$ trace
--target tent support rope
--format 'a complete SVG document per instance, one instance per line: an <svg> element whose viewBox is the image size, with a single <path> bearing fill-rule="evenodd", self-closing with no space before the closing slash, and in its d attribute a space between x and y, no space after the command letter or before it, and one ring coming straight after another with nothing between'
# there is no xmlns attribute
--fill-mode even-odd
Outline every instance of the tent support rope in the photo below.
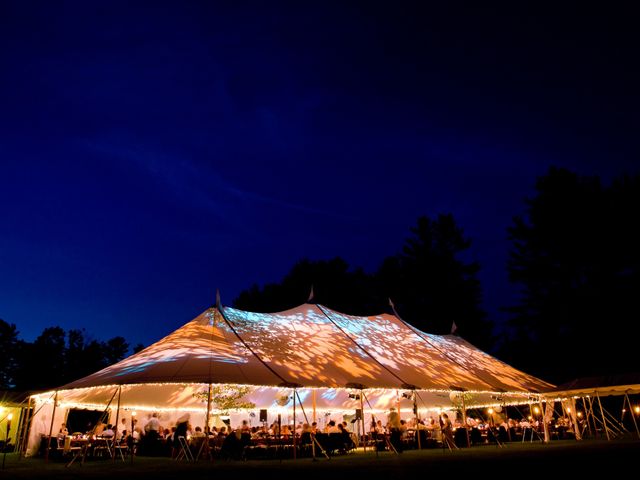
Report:
<svg viewBox="0 0 640 480"><path fill-rule="evenodd" d="M293 382L289 382L276 371L261 358L247 343L238 333L232 324L227 318L224 312L223 306L221 305L217 308L223 319L235 335L241 342L265 367L285 384L288 385L293 385Z"/></svg>
<svg viewBox="0 0 640 480"><path fill-rule="evenodd" d="M47 447L45 453L45 462L48 463L49 458L49 454L51 446L51 439L53 428L57 403L58 396L58 392L56 389L55 395L52 416L50 426L48 439L47 443Z"/></svg>
<svg viewBox="0 0 640 480"><path fill-rule="evenodd" d="M323 455L328 459L330 459L327 453L319 442L316 437L315 432L311 432L312 444L312 457L314 461L316 460L315 451L316 444L320 449ZM307 425L311 425L305 411L303 404L299 395L296 388L294 390L294 395L297 396L305 421ZM295 397L294 400L295 402Z"/></svg>
<svg viewBox="0 0 640 480"><path fill-rule="evenodd" d="M411 385L405 381L399 376L383 364L374 356L367 350L363 347L353 338L340 327L327 313L322 306L318 304L317 307L331 322L334 325L338 328L340 332L359 348L363 351L385 370L402 382L402 386L406 386Z"/></svg>

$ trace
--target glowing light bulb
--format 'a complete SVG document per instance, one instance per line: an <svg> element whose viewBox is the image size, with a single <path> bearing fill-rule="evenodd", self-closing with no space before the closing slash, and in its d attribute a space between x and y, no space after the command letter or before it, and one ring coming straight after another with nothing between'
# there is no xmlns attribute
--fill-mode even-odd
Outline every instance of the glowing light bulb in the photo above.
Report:
<svg viewBox="0 0 640 480"><path fill-rule="evenodd" d="M636 414L640 414L640 406L635 406L634 410Z"/></svg>
<svg viewBox="0 0 640 480"><path fill-rule="evenodd" d="M568 407L566 409L568 413L571 413L571 409L572 408Z"/></svg>
<svg viewBox="0 0 640 480"><path fill-rule="evenodd" d="M7 420L10 421L13 419L13 414L11 413L7 416Z"/></svg>
<svg viewBox="0 0 640 480"><path fill-rule="evenodd" d="M494 412L493 408L489 408L488 411L488 412L491 416Z"/></svg>
<svg viewBox="0 0 640 480"><path fill-rule="evenodd" d="M133 416L134 418L137 414L137 412L133 411L131 413L132 418Z"/></svg>
<svg viewBox="0 0 640 480"><path fill-rule="evenodd" d="M577 415L580 419L582 416L582 412L577 412Z"/></svg>
<svg viewBox="0 0 640 480"><path fill-rule="evenodd" d="M538 407L536 405L533 409L533 411L536 415L539 414L540 411Z"/></svg>

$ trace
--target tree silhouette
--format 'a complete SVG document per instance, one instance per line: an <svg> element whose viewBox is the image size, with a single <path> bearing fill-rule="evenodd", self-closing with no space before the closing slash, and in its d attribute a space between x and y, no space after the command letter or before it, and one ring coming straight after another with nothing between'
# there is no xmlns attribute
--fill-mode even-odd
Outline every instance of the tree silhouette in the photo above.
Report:
<svg viewBox="0 0 640 480"><path fill-rule="evenodd" d="M18 357L17 359L19 345L18 332L14 324L9 324L0 318L0 389L8 389L13 388L18 367Z"/></svg>
<svg viewBox="0 0 640 480"><path fill-rule="evenodd" d="M459 334L482 348L488 347L491 343L491 328L479 306L481 299L480 282L475 278L480 266L475 262L465 263L459 257L470 247L470 240L464 237L462 230L457 226L452 215L440 215L434 221L424 216L419 219L401 253L387 258L375 274L368 274L359 268L353 269L341 258L325 261L302 260L296 264L280 283L269 284L261 288L256 285L240 294L234 302L235 307L247 310L265 312L281 311L298 305L307 299L310 287L314 287L314 301L343 312L358 315L370 315L389 311L388 298L392 298L403 318L417 327L432 333L449 333L453 320L459 327Z"/></svg>
<svg viewBox="0 0 640 480"><path fill-rule="evenodd" d="M243 292L234 300L233 305L241 309L263 312L275 312L285 310L303 303L307 300L312 286L314 290L314 301L325 305L331 308L351 313L362 314L380 313L381 309L380 301L375 302L374 279L361 269L350 270L348 263L339 257L331 260L313 261L306 259L297 262L280 283L267 284L262 288L256 285Z"/></svg>
<svg viewBox="0 0 640 480"><path fill-rule="evenodd" d="M635 368L635 350L640 329L637 319L640 312L636 299L640 290L639 264L640 224L640 177L623 176L605 187L597 177L582 177L570 171L553 168L536 183L536 197L526 200L526 213L516 218L509 232L513 247L510 253L509 270L510 280L521 286L522 295L518 304L510 309L512 316L511 325L515 330L515 337L503 350L521 366L553 380L564 381L572 377L626 371Z"/></svg>
<svg viewBox="0 0 640 480"><path fill-rule="evenodd" d="M419 218L416 226L411 229L413 235L407 239L401 253L386 259L377 274L381 290L392 298L400 315L416 327L431 333L448 334L454 321L458 327L458 334L481 348L488 348L492 345L491 325L480 307L481 299L481 287L476 275L480 268L477 262L465 262L460 258L465 251L469 249L471 242L457 225L451 214L442 214L434 220L424 216Z"/></svg>
<svg viewBox="0 0 640 480"><path fill-rule="evenodd" d="M66 333L61 327L50 327L44 329L41 335L32 343L18 340L18 347L19 351L14 385L17 390L40 390L58 387L99 370L122 359L127 353L128 345L123 337L115 337L105 342L88 338L84 330L70 330Z"/></svg>

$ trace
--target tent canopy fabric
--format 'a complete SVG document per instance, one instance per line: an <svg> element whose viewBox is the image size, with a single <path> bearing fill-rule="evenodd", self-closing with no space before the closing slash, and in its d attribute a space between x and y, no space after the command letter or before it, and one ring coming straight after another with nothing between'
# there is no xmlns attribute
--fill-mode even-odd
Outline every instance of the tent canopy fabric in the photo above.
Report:
<svg viewBox="0 0 640 480"><path fill-rule="evenodd" d="M620 374L578 378L554 388L548 390L548 396L555 396L560 397L593 395L597 394L602 396L613 395L636 394L640 393L640 373L627 373L625 374Z"/></svg>
<svg viewBox="0 0 640 480"><path fill-rule="evenodd" d="M343 314L320 305L304 304L291 310L275 313L254 313L226 307L210 309L146 349L100 371L61 387L63 390L111 385L166 383L240 384L258 386L294 385L299 387L340 388L348 387L435 390L451 391L458 390L504 392L538 392L551 390L553 385L511 367L453 335L440 336L424 333L410 326L395 315L385 314L362 317Z"/></svg>

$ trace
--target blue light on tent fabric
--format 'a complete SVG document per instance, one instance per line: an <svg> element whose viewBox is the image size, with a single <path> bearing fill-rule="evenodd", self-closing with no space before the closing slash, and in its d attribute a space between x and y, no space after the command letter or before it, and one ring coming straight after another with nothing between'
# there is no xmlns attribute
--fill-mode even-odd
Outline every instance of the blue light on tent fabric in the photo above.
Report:
<svg viewBox="0 0 640 480"><path fill-rule="evenodd" d="M123 368L121 371L116 374L116 376L121 376L133 373L143 372L144 371L149 367L153 366L154 365L159 362L145 362L134 366L128 367Z"/></svg>
<svg viewBox="0 0 640 480"><path fill-rule="evenodd" d="M210 327L211 326L213 326L215 322L215 312L211 310L210 310L206 313L206 317L208 318Z"/></svg>
<svg viewBox="0 0 640 480"><path fill-rule="evenodd" d="M204 354L196 356L196 358L201 359L208 360L210 359L216 362L231 364L244 364L248 363L248 360L243 358L234 359L227 356L221 356L213 353L211 354Z"/></svg>
<svg viewBox="0 0 640 480"><path fill-rule="evenodd" d="M304 403L307 398L308 398L310 391L308 390L299 390L298 393L299 398L295 399L301 403Z"/></svg>
<svg viewBox="0 0 640 480"><path fill-rule="evenodd" d="M335 389L328 389L321 394L321 398L328 400L333 400L337 397L338 393L339 392Z"/></svg>

